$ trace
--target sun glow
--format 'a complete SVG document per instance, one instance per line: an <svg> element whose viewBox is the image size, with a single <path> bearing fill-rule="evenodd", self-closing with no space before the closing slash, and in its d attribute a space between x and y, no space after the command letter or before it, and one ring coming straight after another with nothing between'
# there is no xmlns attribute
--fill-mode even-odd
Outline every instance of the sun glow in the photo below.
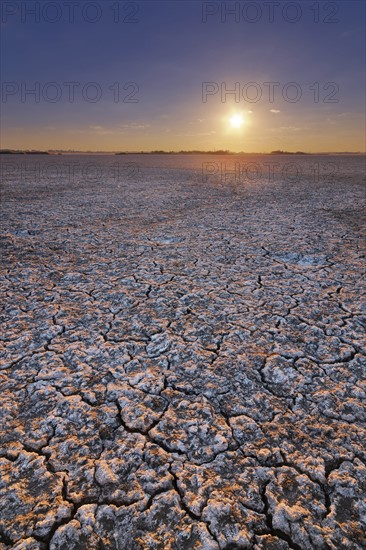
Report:
<svg viewBox="0 0 366 550"><path fill-rule="evenodd" d="M244 120L243 116L240 114L234 114L230 119L230 124L232 128L237 128L237 129L241 128L245 121Z"/></svg>

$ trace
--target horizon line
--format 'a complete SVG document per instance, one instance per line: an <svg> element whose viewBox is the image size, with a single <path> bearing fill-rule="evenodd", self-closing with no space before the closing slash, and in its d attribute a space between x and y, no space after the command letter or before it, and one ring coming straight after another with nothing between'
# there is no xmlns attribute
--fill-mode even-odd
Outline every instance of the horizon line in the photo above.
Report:
<svg viewBox="0 0 366 550"><path fill-rule="evenodd" d="M86 154L109 154L113 155L134 154L201 154L234 155L320 155L366 155L366 151L320 151L316 152L312 151L289 151L285 150L263 151L251 151L253 152L241 151L237 152L223 149L207 150L140 150L136 151L120 150L93 150L63 149L47 149L43 150L39 149L24 149L2 148L0 150L0 154Z"/></svg>

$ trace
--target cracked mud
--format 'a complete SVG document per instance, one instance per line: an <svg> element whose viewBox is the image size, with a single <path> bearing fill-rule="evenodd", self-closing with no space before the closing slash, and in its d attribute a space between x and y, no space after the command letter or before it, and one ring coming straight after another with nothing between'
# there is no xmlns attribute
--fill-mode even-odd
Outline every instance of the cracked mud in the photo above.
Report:
<svg viewBox="0 0 366 550"><path fill-rule="evenodd" d="M135 157L143 165L135 179L71 183L56 177L43 181L5 179L3 186L3 231L1 407L0 549L34 550L47 548L72 550L233 549L279 550L294 549L366 549L365 356L366 289L364 284L365 236L362 226L362 210L365 200L361 158L339 159L340 173L329 181L311 181L310 159L303 159L304 173L299 182L272 181L240 184L215 178L202 183L200 158ZM107 165L116 159L101 156L92 162Z"/></svg>

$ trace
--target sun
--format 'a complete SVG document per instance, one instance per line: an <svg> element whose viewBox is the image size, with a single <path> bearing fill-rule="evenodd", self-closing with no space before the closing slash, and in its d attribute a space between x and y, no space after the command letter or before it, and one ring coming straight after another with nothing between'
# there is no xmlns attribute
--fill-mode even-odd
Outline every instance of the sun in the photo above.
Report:
<svg viewBox="0 0 366 550"><path fill-rule="evenodd" d="M239 130L244 123L245 122L243 116L240 114L234 114L230 119L230 124L232 128L238 128Z"/></svg>

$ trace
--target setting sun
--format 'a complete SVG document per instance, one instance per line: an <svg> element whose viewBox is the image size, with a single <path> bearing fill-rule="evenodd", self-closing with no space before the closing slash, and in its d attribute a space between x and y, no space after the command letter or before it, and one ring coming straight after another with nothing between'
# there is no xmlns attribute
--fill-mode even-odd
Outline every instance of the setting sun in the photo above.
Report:
<svg viewBox="0 0 366 550"><path fill-rule="evenodd" d="M241 128L241 127L244 123L244 119L242 115L240 114L234 114L230 119L230 123L231 127L236 128Z"/></svg>

